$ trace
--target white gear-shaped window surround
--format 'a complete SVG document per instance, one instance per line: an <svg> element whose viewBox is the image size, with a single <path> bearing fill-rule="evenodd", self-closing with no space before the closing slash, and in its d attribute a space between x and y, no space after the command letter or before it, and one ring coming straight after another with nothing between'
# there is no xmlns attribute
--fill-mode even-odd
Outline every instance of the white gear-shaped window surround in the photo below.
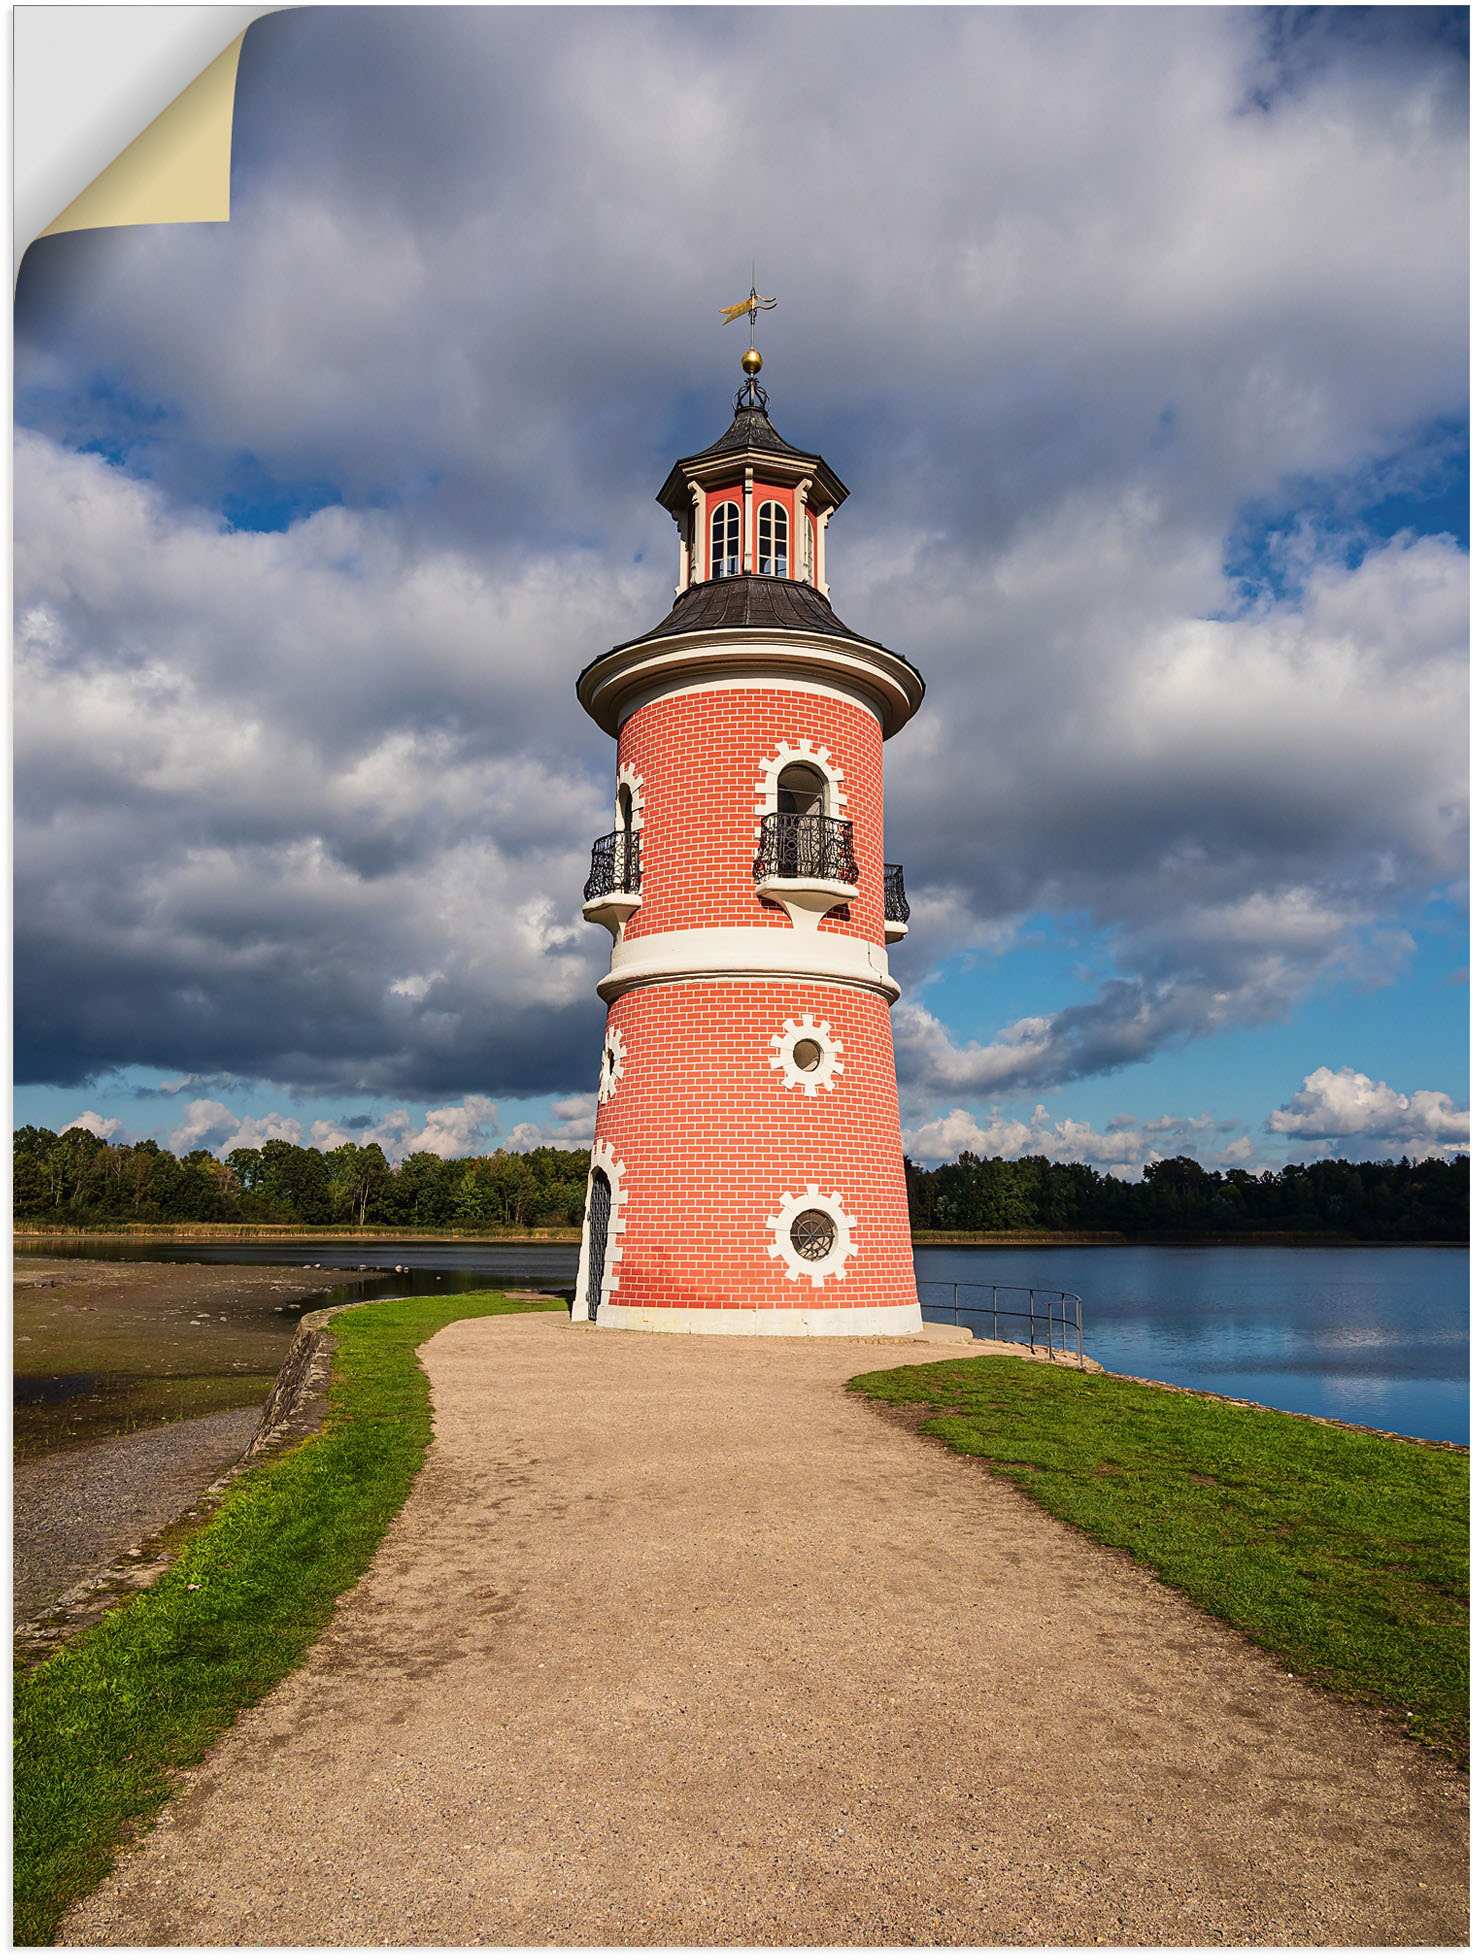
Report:
<svg viewBox="0 0 1472 1960"><path fill-rule="evenodd" d="M644 813L644 779L642 774L622 765L617 771L614 819L615 829L623 826L625 811L625 800L621 792L627 791L627 806L628 826L636 830L642 828Z"/></svg>
<svg viewBox="0 0 1472 1960"><path fill-rule="evenodd" d="M598 1137L592 1148L587 1189L590 1199L595 1171L602 1170L610 1186L610 1202L602 1283L600 1291L600 1306L607 1304L620 1284L617 1269L622 1250L619 1240L625 1228L624 1220L627 1191L627 1171L607 1140ZM577 1278L571 1317L577 1321L588 1319L587 1299L589 1255L589 1229L590 1205L586 1197Z"/></svg>
<svg viewBox="0 0 1472 1960"><path fill-rule="evenodd" d="M767 1249L769 1258L784 1260L788 1281L806 1280L820 1290L828 1279L843 1280L847 1261L853 1252L853 1231L856 1221L843 1211L841 1193L824 1193L816 1185L809 1184L801 1194L783 1193L781 1210L765 1220L771 1236ZM816 1257L815 1248L825 1246Z"/></svg>
<svg viewBox="0 0 1472 1960"><path fill-rule="evenodd" d="M843 1048L842 1040L832 1034L829 1023L805 1014L799 1019L787 1019L781 1032L771 1035L769 1044L775 1052L768 1057L769 1067L782 1070L783 1088L800 1089L810 1098L815 1098L820 1087L831 1093L835 1085L834 1078L844 1072L844 1064L839 1058Z"/></svg>
<svg viewBox="0 0 1472 1960"><path fill-rule="evenodd" d="M608 1028L605 1035L597 1099L601 1105L612 1098L623 1075L627 1056L627 1049L623 1036L616 1028Z"/></svg>
<svg viewBox="0 0 1472 1960"><path fill-rule="evenodd" d="M775 754L762 758L755 787L758 799L754 813L758 821L754 828L754 840L761 844L761 818L776 812L778 807L778 783L783 770L794 764L804 764L818 772L826 781L825 814L830 817L841 817L848 801L841 787L844 771L832 763L829 749L815 745L806 737L794 743L784 741L776 745Z"/></svg>

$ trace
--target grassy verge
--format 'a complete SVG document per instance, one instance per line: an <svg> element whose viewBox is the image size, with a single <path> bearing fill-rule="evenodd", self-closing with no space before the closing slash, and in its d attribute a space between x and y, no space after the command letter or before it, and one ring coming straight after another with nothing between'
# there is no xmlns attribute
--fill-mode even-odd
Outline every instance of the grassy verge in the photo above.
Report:
<svg viewBox="0 0 1472 1960"><path fill-rule="evenodd" d="M111 1615L74 1645L17 1681L15 1704L15 1942L49 1944L63 1911L104 1877L124 1831L150 1817L170 1795L172 1769L197 1761L241 1710L259 1700L297 1662L330 1618L337 1596L363 1573L423 1460L432 1430L428 1383L416 1360L415 1349L446 1323L487 1314L546 1310L492 1293L367 1303L335 1319L335 1371L327 1427L320 1436L244 1478L155 1586Z"/></svg>
<svg viewBox="0 0 1472 1960"><path fill-rule="evenodd" d="M929 1408L922 1431L985 1463L1047 1509L1099 1542L1127 1552L1167 1583L1321 1685L1390 1710L1416 1737L1467 1759L1467 1456L1459 1452L1332 1428L1290 1415L1240 1408L1029 1362L987 1358L937 1363L859 1376L850 1389L879 1401Z"/></svg>

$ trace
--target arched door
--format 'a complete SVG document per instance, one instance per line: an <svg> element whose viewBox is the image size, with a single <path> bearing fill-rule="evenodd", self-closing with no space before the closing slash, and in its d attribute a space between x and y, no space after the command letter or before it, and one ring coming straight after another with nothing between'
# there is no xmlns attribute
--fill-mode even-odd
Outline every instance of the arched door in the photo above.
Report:
<svg viewBox="0 0 1472 1960"><path fill-rule="evenodd" d="M632 792L628 784L620 784L616 801L616 826L614 846L615 889L622 891L636 891L639 885L638 844L633 822L633 807Z"/></svg>
<svg viewBox="0 0 1472 1960"><path fill-rule="evenodd" d="M611 1207L611 1186L607 1175L600 1169L595 1169L592 1177L588 1210L588 1264L587 1305L589 1322L596 1322L602 1293Z"/></svg>
<svg viewBox="0 0 1472 1960"><path fill-rule="evenodd" d="M804 764L790 764L779 773L777 789L777 875L790 877L815 874L821 870L824 854L822 850L827 781L816 769Z"/></svg>

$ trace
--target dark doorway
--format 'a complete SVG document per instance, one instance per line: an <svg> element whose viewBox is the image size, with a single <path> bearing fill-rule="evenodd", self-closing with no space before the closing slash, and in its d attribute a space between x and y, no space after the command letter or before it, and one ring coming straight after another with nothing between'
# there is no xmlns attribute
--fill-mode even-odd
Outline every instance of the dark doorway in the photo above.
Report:
<svg viewBox="0 0 1472 1960"><path fill-rule="evenodd" d="M588 1262L587 1305L589 1322L596 1322L602 1293L612 1195L609 1179L601 1169L595 1169L592 1176L588 1212Z"/></svg>

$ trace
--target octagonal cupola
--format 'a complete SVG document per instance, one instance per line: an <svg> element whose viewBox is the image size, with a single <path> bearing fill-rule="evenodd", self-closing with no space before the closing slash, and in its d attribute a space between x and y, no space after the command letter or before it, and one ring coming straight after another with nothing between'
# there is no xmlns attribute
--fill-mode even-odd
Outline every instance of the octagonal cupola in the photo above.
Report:
<svg viewBox="0 0 1472 1960"><path fill-rule="evenodd" d="M826 597L826 526L849 492L821 457L785 442L769 418L767 395L756 379L761 357L748 350L746 382L735 398L733 423L719 439L704 450L675 462L658 496L678 527L680 543L677 597L692 586L729 578L773 578L811 585Z"/></svg>

